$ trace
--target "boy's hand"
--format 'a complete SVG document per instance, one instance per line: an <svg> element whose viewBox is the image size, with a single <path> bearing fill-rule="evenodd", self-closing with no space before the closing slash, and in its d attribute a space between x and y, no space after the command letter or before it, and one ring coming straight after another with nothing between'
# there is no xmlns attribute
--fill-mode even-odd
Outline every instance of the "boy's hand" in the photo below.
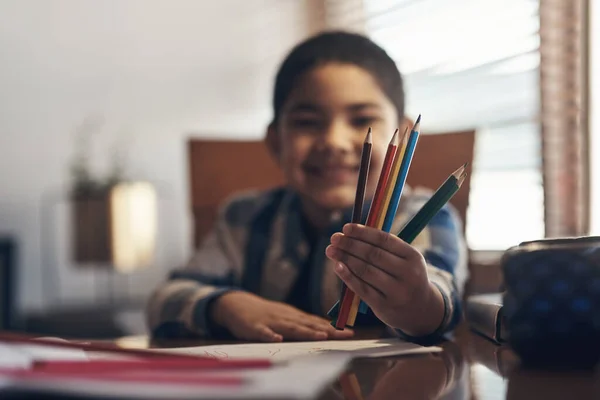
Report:
<svg viewBox="0 0 600 400"><path fill-rule="evenodd" d="M443 322L444 304L441 293L428 279L425 260L419 251L396 236L374 228L356 224L345 224L342 233L335 233L331 239L331 244L325 252L328 257L336 262L335 271L351 290L368 304L378 318L391 327L400 329L413 337L431 333Z"/></svg>
<svg viewBox="0 0 600 400"><path fill-rule="evenodd" d="M353 332L349 330L338 331L326 320L317 316L308 314L287 304L268 300L247 292L240 292L236 291L224 294L216 300L212 307L212 318L215 323L227 329L237 338L247 340L271 342L279 342L283 340L301 340L305 341L335 339L346 339L353 336Z"/></svg>

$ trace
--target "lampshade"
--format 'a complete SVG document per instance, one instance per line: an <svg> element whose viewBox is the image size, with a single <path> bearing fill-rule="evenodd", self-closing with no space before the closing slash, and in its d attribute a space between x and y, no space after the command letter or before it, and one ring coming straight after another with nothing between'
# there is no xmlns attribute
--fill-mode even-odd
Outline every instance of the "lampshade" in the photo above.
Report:
<svg viewBox="0 0 600 400"><path fill-rule="evenodd" d="M157 198L155 190L151 184L144 182L128 182L118 184L112 188L109 199L111 242L111 259L113 267L120 272L130 272L147 266L153 261L157 230Z"/></svg>

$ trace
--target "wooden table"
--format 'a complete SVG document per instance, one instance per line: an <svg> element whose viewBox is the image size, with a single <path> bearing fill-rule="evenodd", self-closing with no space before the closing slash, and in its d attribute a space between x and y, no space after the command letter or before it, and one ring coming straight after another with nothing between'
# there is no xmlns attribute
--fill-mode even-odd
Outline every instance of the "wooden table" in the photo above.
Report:
<svg viewBox="0 0 600 400"><path fill-rule="evenodd" d="M525 369L519 366L518 359L509 348L497 345L461 326L457 331L456 338L440 344L444 352L417 356L377 359L355 360L341 377L328 387L319 399L384 399L467 399L471 400L528 399L566 399L570 400L591 399L600 399L600 376L591 372L579 372L575 371L555 372ZM130 348L180 347L196 345L222 344L222 341L192 341L152 342L146 337L128 337L115 341L120 346ZM382 333L378 331L357 331L357 339L376 338ZM353 382L358 383L360 394L352 390Z"/></svg>

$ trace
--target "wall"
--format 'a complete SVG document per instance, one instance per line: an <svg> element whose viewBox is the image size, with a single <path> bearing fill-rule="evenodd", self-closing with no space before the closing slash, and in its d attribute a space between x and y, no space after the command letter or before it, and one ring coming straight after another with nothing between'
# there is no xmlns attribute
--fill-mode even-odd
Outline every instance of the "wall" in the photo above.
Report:
<svg viewBox="0 0 600 400"><path fill-rule="evenodd" d="M20 244L19 277L19 309L33 310L58 304L60 300L81 303L95 301L91 272L74 271L68 260L66 209L64 202L49 199L64 192L69 182L69 163L74 151L75 133L85 121L98 123L98 131L94 136L93 166L99 172L106 172L111 148L115 142L126 146L130 176L158 183L161 200L159 246L156 262L152 269L136 278L134 285L142 295L165 275L166 270L185 261L191 250L190 221L188 199L186 139L191 135L243 137L259 137L270 116L269 104L272 77L277 64L292 44L306 35L309 28L304 2L290 0L234 1L86 0L6 0L0 3L0 208L0 231L15 234ZM40 232L41 207L45 203L51 212L44 236ZM60 275L50 275L48 285L42 285L42 267L47 271L60 270ZM59 284L60 296L41 290Z"/></svg>

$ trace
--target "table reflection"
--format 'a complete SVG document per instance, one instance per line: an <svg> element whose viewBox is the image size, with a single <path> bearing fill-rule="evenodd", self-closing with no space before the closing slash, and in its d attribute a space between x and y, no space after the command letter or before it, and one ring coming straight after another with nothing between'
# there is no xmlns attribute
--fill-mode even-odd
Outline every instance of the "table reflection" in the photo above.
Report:
<svg viewBox="0 0 600 400"><path fill-rule="evenodd" d="M442 344L444 352L410 356L393 359L370 359L356 360L344 374L331 386L323 397L327 399L369 400L406 399L462 399L468 397L468 376L460 347L456 343L448 342Z"/></svg>

